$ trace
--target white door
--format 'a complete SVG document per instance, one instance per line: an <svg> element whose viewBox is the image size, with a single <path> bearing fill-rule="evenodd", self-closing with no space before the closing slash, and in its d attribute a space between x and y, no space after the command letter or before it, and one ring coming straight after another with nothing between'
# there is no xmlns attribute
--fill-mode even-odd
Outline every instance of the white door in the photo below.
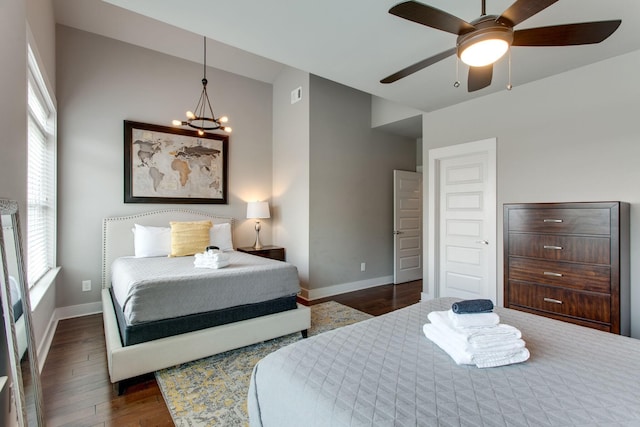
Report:
<svg viewBox="0 0 640 427"><path fill-rule="evenodd" d="M423 270L422 219L422 173L394 170L394 284L422 279Z"/></svg>
<svg viewBox="0 0 640 427"><path fill-rule="evenodd" d="M443 297L448 296L466 299L487 298L497 304L496 255L497 245L496 216L496 139L482 141L437 149L429 151L430 184L429 253L433 255L430 258L430 282L435 296Z"/></svg>

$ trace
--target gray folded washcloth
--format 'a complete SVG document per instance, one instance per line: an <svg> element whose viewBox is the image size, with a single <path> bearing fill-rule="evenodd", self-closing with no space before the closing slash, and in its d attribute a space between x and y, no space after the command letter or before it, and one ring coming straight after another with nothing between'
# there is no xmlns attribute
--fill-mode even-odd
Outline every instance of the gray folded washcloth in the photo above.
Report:
<svg viewBox="0 0 640 427"><path fill-rule="evenodd" d="M452 311L457 314L474 313L480 313L491 312L494 306L491 300L487 299L475 299L471 300L465 300L457 302L452 304Z"/></svg>

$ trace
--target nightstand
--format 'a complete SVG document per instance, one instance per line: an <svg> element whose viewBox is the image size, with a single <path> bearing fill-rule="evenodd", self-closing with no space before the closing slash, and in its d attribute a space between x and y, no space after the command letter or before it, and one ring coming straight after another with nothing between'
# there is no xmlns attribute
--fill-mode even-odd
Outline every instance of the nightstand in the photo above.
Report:
<svg viewBox="0 0 640 427"><path fill-rule="evenodd" d="M265 245L260 249L256 249L252 247L240 247L235 249L238 251L248 253L254 255L272 259L280 261L285 261L285 248L277 246Z"/></svg>

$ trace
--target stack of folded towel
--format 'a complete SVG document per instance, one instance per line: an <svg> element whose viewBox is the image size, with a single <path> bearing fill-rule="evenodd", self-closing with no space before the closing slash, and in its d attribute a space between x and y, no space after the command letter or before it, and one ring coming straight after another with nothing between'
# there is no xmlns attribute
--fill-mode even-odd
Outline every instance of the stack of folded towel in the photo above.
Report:
<svg viewBox="0 0 640 427"><path fill-rule="evenodd" d="M422 327L426 336L448 354L458 364L466 364L475 365L480 368L501 366L525 361L529 358L530 354L521 338L521 332L515 327L501 323L498 314L493 312L493 304L489 299L459 301L453 304L451 310L443 311L435 311L428 314L429 322Z"/></svg>
<svg viewBox="0 0 640 427"><path fill-rule="evenodd" d="M218 269L226 267L229 265L229 255L219 250L215 249L208 249L203 253L199 253L195 254L194 266L197 268L205 268Z"/></svg>

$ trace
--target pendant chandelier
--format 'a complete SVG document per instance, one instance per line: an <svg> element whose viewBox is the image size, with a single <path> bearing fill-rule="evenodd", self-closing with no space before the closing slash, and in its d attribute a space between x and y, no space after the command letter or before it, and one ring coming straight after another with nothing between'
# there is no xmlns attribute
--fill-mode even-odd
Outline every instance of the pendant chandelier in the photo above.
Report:
<svg viewBox="0 0 640 427"><path fill-rule="evenodd" d="M187 111L186 114L187 119L185 121L177 120L173 120L172 124L175 126L188 126L197 130L198 134L202 136L207 131L220 129L221 130L230 133L232 128L223 124L228 123L228 116L223 116L216 119L207 92L207 86L208 82L206 76L206 37L204 37L204 69L202 83L202 91L196 107L193 111Z"/></svg>

